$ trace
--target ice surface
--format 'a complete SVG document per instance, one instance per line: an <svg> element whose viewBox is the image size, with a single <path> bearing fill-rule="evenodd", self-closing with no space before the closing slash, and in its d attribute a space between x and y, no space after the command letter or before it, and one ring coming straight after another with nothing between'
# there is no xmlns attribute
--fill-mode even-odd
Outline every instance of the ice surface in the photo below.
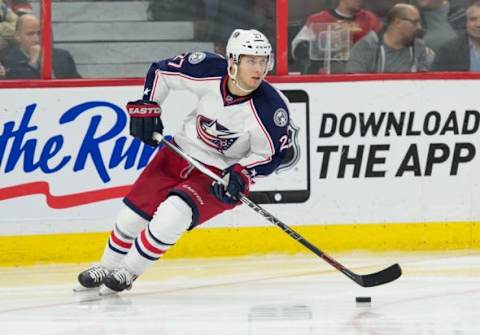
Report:
<svg viewBox="0 0 480 335"><path fill-rule="evenodd" d="M150 334L267 335L339 334L346 335L455 335L480 334L480 253L468 252L415 254L347 254L335 255L337 260L361 274L377 271L395 262L400 263L405 274L396 282L373 288L362 288L318 258L313 255L285 256L267 256L226 259L165 260L158 262L136 281L132 290L113 297L99 298L95 292L81 293L72 292L77 273L89 264L4 268L0 268L0 334L66 334L70 335L125 334ZM371 296L373 303L356 305L355 296Z"/></svg>

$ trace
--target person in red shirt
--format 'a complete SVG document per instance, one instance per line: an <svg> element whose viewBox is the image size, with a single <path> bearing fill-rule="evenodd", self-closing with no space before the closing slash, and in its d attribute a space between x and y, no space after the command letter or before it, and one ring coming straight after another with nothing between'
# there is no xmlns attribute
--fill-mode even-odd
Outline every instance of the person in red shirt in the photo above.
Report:
<svg viewBox="0 0 480 335"><path fill-rule="evenodd" d="M302 64L301 68L303 73L334 72L342 72L349 54L340 55L336 54L336 59L340 61L333 64L331 71L325 71L325 62L310 57L312 52L311 47L315 48L315 43L319 43L319 33L326 28L326 24L330 23L330 29L337 32L343 31L349 34L349 44L345 51L348 53L349 47L366 35L370 30L379 31L384 27L382 22L373 12L363 9L364 0L340 0L335 9L324 10L320 12L309 16L305 24L292 41L292 53L293 59Z"/></svg>

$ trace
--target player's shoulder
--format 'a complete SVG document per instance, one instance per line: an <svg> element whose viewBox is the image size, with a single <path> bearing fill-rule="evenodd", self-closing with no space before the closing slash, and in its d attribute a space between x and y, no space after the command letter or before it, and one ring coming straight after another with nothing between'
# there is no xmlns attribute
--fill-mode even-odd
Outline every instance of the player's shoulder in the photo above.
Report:
<svg viewBox="0 0 480 335"><path fill-rule="evenodd" d="M283 93L268 82L264 80L258 88L254 93L252 97L255 104L262 104L267 106L276 107L283 107L288 108L288 100Z"/></svg>
<svg viewBox="0 0 480 335"><path fill-rule="evenodd" d="M283 127L288 124L289 114L288 100L282 92L266 81L263 81L262 83L252 96L253 103L258 114L263 121L272 120L277 127Z"/></svg>
<svg viewBox="0 0 480 335"><path fill-rule="evenodd" d="M169 71L180 72L188 76L196 78L221 77L226 73L227 67L227 62L225 58L218 54L210 52L203 52L197 51L195 52L187 52L161 62L163 66L163 70Z"/></svg>

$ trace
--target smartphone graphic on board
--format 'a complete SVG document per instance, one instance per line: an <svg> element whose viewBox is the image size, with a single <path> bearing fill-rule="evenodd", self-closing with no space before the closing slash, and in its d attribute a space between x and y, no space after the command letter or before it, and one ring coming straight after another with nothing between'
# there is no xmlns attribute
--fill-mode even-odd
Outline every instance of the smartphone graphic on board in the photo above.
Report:
<svg viewBox="0 0 480 335"><path fill-rule="evenodd" d="M290 103L289 149L286 156L282 163L272 174L265 178L257 178L255 185L252 186L249 198L253 201L259 204L290 203L298 203L305 202L310 197L310 180L309 133L309 99L307 93L302 90L281 90L283 94L287 97Z"/></svg>

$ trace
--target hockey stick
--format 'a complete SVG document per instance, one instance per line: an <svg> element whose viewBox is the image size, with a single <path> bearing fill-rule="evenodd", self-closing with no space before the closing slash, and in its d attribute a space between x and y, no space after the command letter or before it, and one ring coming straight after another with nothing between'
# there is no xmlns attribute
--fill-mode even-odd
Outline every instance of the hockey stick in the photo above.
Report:
<svg viewBox="0 0 480 335"><path fill-rule="evenodd" d="M370 287L385 284L393 281L400 277L402 273L400 266L397 264L392 265L385 269L374 273L363 275L356 274L320 250L291 228L276 218L263 208L241 193L240 200L250 208L261 215L269 221L281 229L291 237L303 245L318 256L362 287ZM193 166L201 172L218 182L225 184L224 180L209 169L200 162L194 159L184 152L178 147L165 139L164 136L158 133L154 133L153 137L157 142L162 143L172 150L187 161Z"/></svg>

